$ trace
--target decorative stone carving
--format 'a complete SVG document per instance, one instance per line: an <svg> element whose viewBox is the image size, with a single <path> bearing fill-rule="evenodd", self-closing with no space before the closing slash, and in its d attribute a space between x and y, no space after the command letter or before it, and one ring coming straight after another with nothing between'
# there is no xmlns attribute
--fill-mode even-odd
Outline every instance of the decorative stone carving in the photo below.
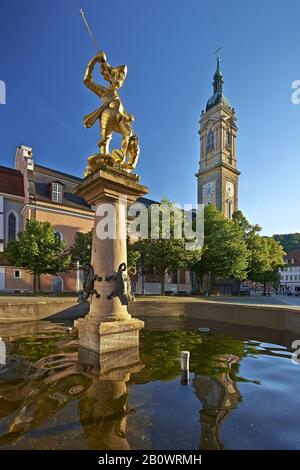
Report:
<svg viewBox="0 0 300 470"><path fill-rule="evenodd" d="M105 280L109 282L109 281L113 280L116 282L115 289L106 298L110 300L114 297L119 297L122 305L128 305L128 302L131 302L135 300L134 294L132 292L130 274L134 275L137 271L132 267L127 270L126 262L120 264L117 272L114 273L105 277Z"/></svg>
<svg viewBox="0 0 300 470"><path fill-rule="evenodd" d="M94 282L95 280L100 281L102 281L102 277L94 273L94 270L90 262L85 262L82 267L84 274L83 290L79 292L78 297L78 303L83 303L87 301L92 294L96 294L96 298L100 298L100 295L94 286Z"/></svg>

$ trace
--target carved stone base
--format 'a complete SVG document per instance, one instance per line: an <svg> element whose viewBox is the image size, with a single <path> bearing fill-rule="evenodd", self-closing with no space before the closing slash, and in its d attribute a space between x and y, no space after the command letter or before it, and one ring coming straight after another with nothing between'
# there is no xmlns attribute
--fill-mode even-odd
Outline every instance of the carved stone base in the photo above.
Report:
<svg viewBox="0 0 300 470"><path fill-rule="evenodd" d="M101 354L104 353L134 347L139 345L139 330L144 327L144 322L137 319L131 319L123 321L106 321L99 323L97 323L87 318L82 318L74 321L74 327L78 328L79 345L84 348L94 351Z"/></svg>

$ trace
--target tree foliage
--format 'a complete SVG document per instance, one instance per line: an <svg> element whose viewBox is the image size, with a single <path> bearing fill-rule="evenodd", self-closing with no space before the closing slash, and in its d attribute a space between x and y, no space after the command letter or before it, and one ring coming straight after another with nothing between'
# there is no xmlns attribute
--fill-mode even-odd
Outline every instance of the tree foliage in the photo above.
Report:
<svg viewBox="0 0 300 470"><path fill-rule="evenodd" d="M242 280L247 276L248 256L249 256L246 243L244 239L244 233L242 227L230 220L225 218L223 214L213 205L205 206L204 218L205 216L204 229L204 240L203 253L201 258L193 267L196 273L201 277L206 273L211 272L215 275L224 279L233 278Z"/></svg>
<svg viewBox="0 0 300 470"><path fill-rule="evenodd" d="M258 225L251 225L241 211L237 211L233 216L234 221L243 231L243 237L247 245L247 248L249 253L247 278L250 280L264 283L265 287L267 282L279 283L279 269L284 265L284 250L280 243L273 238L274 237L261 236L261 227Z"/></svg>
<svg viewBox="0 0 300 470"><path fill-rule="evenodd" d="M89 263L91 260L92 241L93 235L93 230L86 233L76 232L74 242L70 249L71 254L73 262L79 262L79 265L82 266L84 262L88 261Z"/></svg>
<svg viewBox="0 0 300 470"><path fill-rule="evenodd" d="M281 244L285 252L287 253L295 249L300 249L300 233L298 232L299 233L281 234L276 234L272 237Z"/></svg>
<svg viewBox="0 0 300 470"><path fill-rule="evenodd" d="M71 267L71 257L66 248L66 242L61 240L57 235L49 222L40 222L36 220L28 220L24 231L20 232L18 240L10 240L5 251L5 256L9 264L23 268L34 276L34 291L40 290L40 274L50 274L54 275L60 272L67 272Z"/></svg>
<svg viewBox="0 0 300 470"><path fill-rule="evenodd" d="M183 236L177 239L176 231L178 228L178 223L182 224L182 234L183 232L183 223L182 211L170 201L163 199L160 205L160 215L158 221L157 227L153 227L153 218L150 216L154 206L148 207L148 238L141 238L132 245L132 249L138 251L140 255L140 262L143 273L156 273L159 278L161 286L161 296L165 291L165 274L167 271L184 270L189 269L201 256L201 249L189 249L187 245L187 241ZM156 237L153 237L153 229L157 229L156 233ZM169 220L169 224L164 224L163 220Z"/></svg>

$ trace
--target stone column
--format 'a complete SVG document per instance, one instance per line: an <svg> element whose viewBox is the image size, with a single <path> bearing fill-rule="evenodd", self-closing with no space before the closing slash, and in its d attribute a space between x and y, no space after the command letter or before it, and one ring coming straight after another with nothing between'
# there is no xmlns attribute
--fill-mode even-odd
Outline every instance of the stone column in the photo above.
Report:
<svg viewBox="0 0 300 470"><path fill-rule="evenodd" d="M135 202L137 198L143 196L148 192L147 188L139 183L139 177L122 170L103 165L100 169L85 179L77 189L77 194L84 198L87 203L96 207L95 221L93 233L92 254L92 264L95 274L103 279L94 281L97 295L93 294L90 303L90 312L86 317L75 321L74 326L78 328L80 345L97 352L106 352L136 346L139 341L139 331L144 325L142 321L132 318L128 312L127 305L122 303L119 297L106 298L116 289L117 285L115 280L106 281L105 278L117 272L121 263L127 263L126 234L126 216L127 208ZM108 231L106 238L102 235Z"/></svg>

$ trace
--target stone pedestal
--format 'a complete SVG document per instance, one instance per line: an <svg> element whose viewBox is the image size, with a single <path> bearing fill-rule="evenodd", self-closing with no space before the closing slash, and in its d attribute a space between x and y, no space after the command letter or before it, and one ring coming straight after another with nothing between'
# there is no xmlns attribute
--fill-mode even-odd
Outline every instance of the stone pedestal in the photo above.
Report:
<svg viewBox="0 0 300 470"><path fill-rule="evenodd" d="M115 280L106 281L105 277L117 272L121 263L127 263L126 236L126 216L128 207L134 203L138 197L145 195L148 191L147 187L140 185L138 175L129 174L123 170L103 165L96 172L86 178L77 189L77 194L84 198L88 204L95 206L95 221L93 233L92 254L91 262L95 273L103 279L95 281L95 288L100 298L93 294L90 303L90 312L86 317L75 321L74 326L78 328L80 345L88 349L101 353L136 346L139 342L139 330L145 325L141 320L131 318L126 305L122 304L119 297L106 298L117 288ZM102 235L107 232L106 238Z"/></svg>

